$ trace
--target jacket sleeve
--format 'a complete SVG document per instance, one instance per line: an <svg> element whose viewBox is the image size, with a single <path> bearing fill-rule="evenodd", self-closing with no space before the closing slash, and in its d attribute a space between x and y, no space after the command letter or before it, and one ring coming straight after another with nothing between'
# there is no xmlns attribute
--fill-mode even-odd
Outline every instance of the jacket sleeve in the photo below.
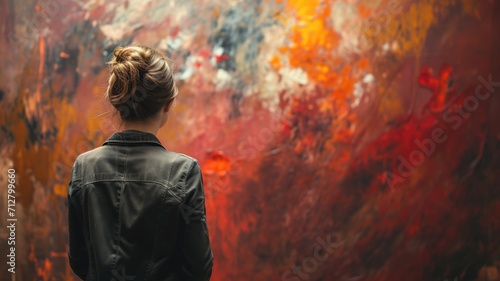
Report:
<svg viewBox="0 0 500 281"><path fill-rule="evenodd" d="M203 281L210 280L213 262L213 255L210 244L206 219L206 212L204 196L202 173L199 164L195 161L188 170L185 182L185 200L180 206L181 219L180 226L180 261L181 265L179 271L182 280L191 281Z"/></svg>
<svg viewBox="0 0 500 281"><path fill-rule="evenodd" d="M78 180L75 179L76 166L76 162L75 162L68 188L68 218L69 240L69 245L68 256L70 265L74 273L83 280L85 280L88 270L89 263L85 240L84 231L79 217L77 211L79 206L75 206L77 198L73 198L74 195L75 185L77 185Z"/></svg>

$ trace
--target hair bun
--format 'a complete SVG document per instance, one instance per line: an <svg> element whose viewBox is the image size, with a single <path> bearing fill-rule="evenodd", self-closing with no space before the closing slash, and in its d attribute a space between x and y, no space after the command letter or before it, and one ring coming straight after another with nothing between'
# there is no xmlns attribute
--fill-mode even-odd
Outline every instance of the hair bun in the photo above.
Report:
<svg viewBox="0 0 500 281"><path fill-rule="evenodd" d="M126 49L122 47L118 47L116 48L115 49L113 53L114 57L114 58L113 62L118 63L122 63L126 61L127 55L127 49Z"/></svg>

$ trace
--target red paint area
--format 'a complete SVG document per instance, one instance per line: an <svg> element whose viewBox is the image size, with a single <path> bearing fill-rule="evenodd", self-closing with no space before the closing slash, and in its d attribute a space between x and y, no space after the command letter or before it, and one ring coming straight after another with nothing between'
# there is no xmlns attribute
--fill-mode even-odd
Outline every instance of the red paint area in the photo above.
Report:
<svg viewBox="0 0 500 281"><path fill-rule="evenodd" d="M438 111L442 111L446 105L447 99L447 95L450 91L450 84L454 81L450 80L450 75L452 71L452 67L448 65L443 65L440 70L438 75L434 76L431 68L427 67L423 69L420 75L419 79L419 83L423 86L432 90L433 96L431 101L429 105L433 110Z"/></svg>

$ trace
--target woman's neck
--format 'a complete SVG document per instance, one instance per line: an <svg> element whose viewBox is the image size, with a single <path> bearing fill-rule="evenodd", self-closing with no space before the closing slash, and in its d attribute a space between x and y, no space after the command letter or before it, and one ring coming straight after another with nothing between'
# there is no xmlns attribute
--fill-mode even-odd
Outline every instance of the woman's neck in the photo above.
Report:
<svg viewBox="0 0 500 281"><path fill-rule="evenodd" d="M146 132L156 135L159 129L159 127L156 123L158 122L152 122L148 123L144 122L133 122L129 121L124 123L124 130L134 130Z"/></svg>

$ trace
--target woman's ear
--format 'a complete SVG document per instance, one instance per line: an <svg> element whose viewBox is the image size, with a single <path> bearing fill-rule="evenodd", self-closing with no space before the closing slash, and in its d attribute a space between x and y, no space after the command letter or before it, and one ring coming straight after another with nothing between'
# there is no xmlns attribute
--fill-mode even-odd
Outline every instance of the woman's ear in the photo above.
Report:
<svg viewBox="0 0 500 281"><path fill-rule="evenodd" d="M164 126L166 123L167 122L170 109L173 103L173 101L171 101L163 107L163 110L161 119L160 128Z"/></svg>
<svg viewBox="0 0 500 281"><path fill-rule="evenodd" d="M174 101L173 99L172 101L171 101L164 106L164 109L163 109L165 113L168 113L169 112L172 105Z"/></svg>

